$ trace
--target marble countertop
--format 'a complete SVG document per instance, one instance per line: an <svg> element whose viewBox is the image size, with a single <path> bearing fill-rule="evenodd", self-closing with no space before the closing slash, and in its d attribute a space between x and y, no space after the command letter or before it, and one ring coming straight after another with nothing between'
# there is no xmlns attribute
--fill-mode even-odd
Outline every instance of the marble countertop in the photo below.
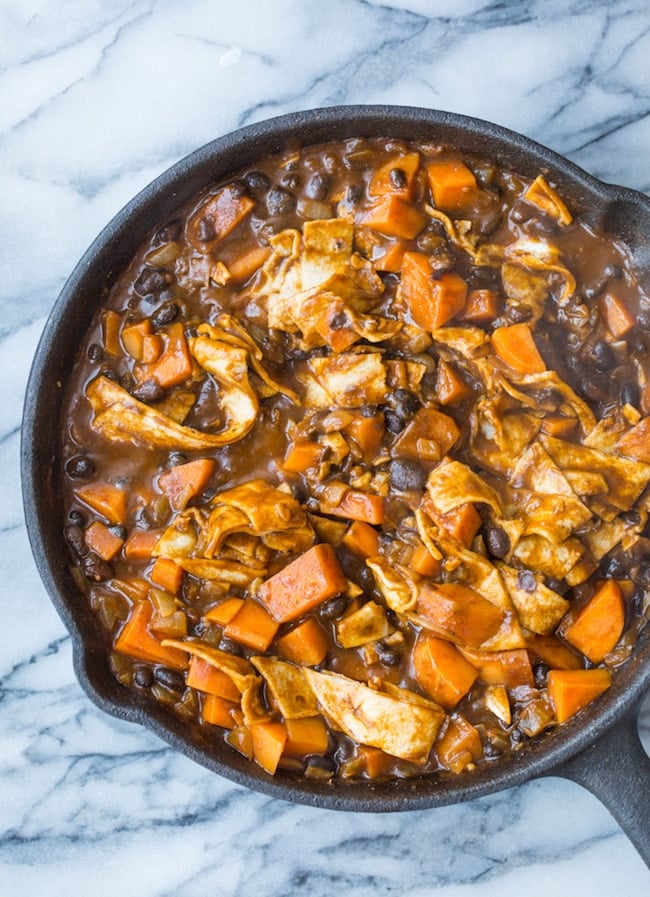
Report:
<svg viewBox="0 0 650 897"><path fill-rule="evenodd" d="M0 893L20 897L73 897L80 894L179 897L309 893L311 897L393 894L485 897L571 893L574 897L649 893L650 873L608 811L590 793L563 779L538 780L467 804L406 814L352 815L292 805L246 791L179 756L150 732L104 715L89 701L74 678L69 639L39 580L25 534L20 491L19 440L22 399L32 355L49 311L75 262L100 229L135 192L192 149L242 125L292 110L347 103L389 103L427 106L491 119L550 146L604 180L650 191L650 14L646 0L328 0L244 0L235 4L216 0L66 0L4 0L0 5L0 419L0 596L7 615L0 650ZM648 744L650 703L646 701L641 724Z"/></svg>

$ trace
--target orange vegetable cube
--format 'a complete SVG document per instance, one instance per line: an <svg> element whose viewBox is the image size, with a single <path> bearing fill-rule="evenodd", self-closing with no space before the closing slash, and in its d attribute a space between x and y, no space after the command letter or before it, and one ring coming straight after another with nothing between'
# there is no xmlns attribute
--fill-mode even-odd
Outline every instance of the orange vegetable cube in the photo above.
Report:
<svg viewBox="0 0 650 897"><path fill-rule="evenodd" d="M107 482L95 482L75 489L75 495L87 505L107 519L111 523L124 525L127 521L127 495L125 491Z"/></svg>
<svg viewBox="0 0 650 897"><path fill-rule="evenodd" d="M224 628L224 635L259 652L264 653L269 647L277 632L279 625L257 601L250 598L245 599L241 607Z"/></svg>
<svg viewBox="0 0 650 897"><path fill-rule="evenodd" d="M541 430L545 433L556 438L565 439L571 436L575 431L577 427L577 419L572 417L567 417L563 415L548 415L543 418Z"/></svg>
<svg viewBox="0 0 650 897"><path fill-rule="evenodd" d="M238 702L233 702L215 694L204 694L201 701L201 719L206 723L228 729L234 729L236 725L234 717L234 713L239 707Z"/></svg>
<svg viewBox="0 0 650 897"><path fill-rule="evenodd" d="M237 225L251 212L255 205L254 201L250 196L242 195L233 185L227 185L206 199L188 221L187 234L189 242L196 248L207 253L222 239L234 230Z"/></svg>
<svg viewBox="0 0 650 897"><path fill-rule="evenodd" d="M123 549L124 557L129 561L146 560L151 558L153 550L161 535L161 531L156 529L148 530L143 530L135 529L129 535L124 545Z"/></svg>
<svg viewBox="0 0 650 897"><path fill-rule="evenodd" d="M467 299L462 314L462 319L470 323L479 325L492 323L501 311L501 304L499 296L495 291L488 289L475 289L468 292Z"/></svg>
<svg viewBox="0 0 650 897"><path fill-rule="evenodd" d="M467 646L478 647L496 634L505 620L505 612L500 608L492 604L474 589L461 583L444 583L440 584L424 581L419 594L416 609L417 614L426 621L434 631L447 637L451 640Z"/></svg>
<svg viewBox="0 0 650 897"><path fill-rule="evenodd" d="M378 254L373 254L372 261L376 270L380 272L398 273L401 268L405 249L404 245L401 241L397 241L386 244L378 249Z"/></svg>
<svg viewBox="0 0 650 897"><path fill-rule="evenodd" d="M625 622L625 606L621 589L615 580L606 580L567 626L561 624L561 636L583 654L593 663L599 663L615 646L622 634Z"/></svg>
<svg viewBox="0 0 650 897"><path fill-rule="evenodd" d="M358 491L350 489L344 493L339 504L333 505L322 502L320 506L322 513L352 520L362 521L371 524L383 524L385 517L385 499L380 495Z"/></svg>
<svg viewBox="0 0 650 897"><path fill-rule="evenodd" d="M482 519L472 503L465 503L445 514L436 516L436 521L446 532L449 537L465 547L470 547L474 537L482 526Z"/></svg>
<svg viewBox="0 0 650 897"><path fill-rule="evenodd" d="M616 340L623 338L632 330L636 323L635 317L627 307L623 299L610 290L601 298L600 305L606 323L609 330Z"/></svg>
<svg viewBox="0 0 650 897"><path fill-rule="evenodd" d="M286 755L296 757L304 757L310 755L320 755L325 753L329 746L329 737L327 728L322 718L317 716L298 719L287 719L285 723L287 737L284 749Z"/></svg>
<svg viewBox="0 0 650 897"><path fill-rule="evenodd" d="M379 533L370 525L362 521L353 521L344 536L342 541L351 551L359 556L364 558L371 557L379 553Z"/></svg>
<svg viewBox="0 0 650 897"><path fill-rule="evenodd" d="M420 545L415 548L411 557L409 565L412 570L422 576L435 577L441 572L442 566L442 560L433 556L428 548L424 545Z"/></svg>
<svg viewBox="0 0 650 897"><path fill-rule="evenodd" d="M155 561L150 574L152 582L169 592L175 595L179 592L182 584L184 572L182 568L171 559L158 557Z"/></svg>
<svg viewBox="0 0 650 897"><path fill-rule="evenodd" d="M203 458L177 465L163 472L158 479L158 484L168 499L173 510L184 510L191 499L202 492L209 482L215 468L215 460L207 458Z"/></svg>
<svg viewBox="0 0 650 897"><path fill-rule="evenodd" d="M380 413L367 417L357 414L344 428L345 435L349 435L359 448L362 454L363 459L368 465L372 462L381 447L385 434L385 422L384 415Z"/></svg>
<svg viewBox="0 0 650 897"><path fill-rule="evenodd" d="M434 275L428 256L420 252L405 252L402 260L400 294L406 303L413 320L417 325L428 331L434 331L441 327L462 311L464 307L468 290L467 283L454 271L446 272L439 276Z"/></svg>
<svg viewBox="0 0 650 897"><path fill-rule="evenodd" d="M609 670L602 668L595 668L586 670L550 670L547 677L548 692L555 711L556 717L559 723L564 722L608 689L611 684L611 674Z"/></svg>
<svg viewBox="0 0 650 897"><path fill-rule="evenodd" d="M414 646L412 655L415 674L418 683L438 704L447 709L452 709L469 691L479 675L477 669L465 659L454 645L423 630L419 634Z"/></svg>
<svg viewBox="0 0 650 897"><path fill-rule="evenodd" d="M322 448L317 442L303 441L297 441L291 445L284 459L283 467L284 471L299 473L305 472L319 463L322 452Z"/></svg>
<svg viewBox="0 0 650 897"><path fill-rule="evenodd" d="M393 446L392 453L394 457L403 457L415 460L438 461L447 454L460 437L460 431L454 419L448 415L434 408L424 407L419 409L411 420L399 435Z"/></svg>
<svg viewBox="0 0 650 897"><path fill-rule="evenodd" d="M408 200L412 198L415 177L420 165L420 158L418 153L414 152L392 158L376 170L369 184L369 194L373 196L392 194Z"/></svg>
<svg viewBox="0 0 650 897"><path fill-rule="evenodd" d="M189 668L186 678L187 686L203 692L218 696L228 701L238 703L240 699L240 693L234 682L227 674L194 654L190 660Z"/></svg>
<svg viewBox="0 0 650 897"><path fill-rule="evenodd" d="M190 377L193 371L193 363L185 337L183 324L179 322L170 325L164 335L165 347L159 358L154 362L142 368L142 379L153 379L160 386L165 389L178 385Z"/></svg>
<svg viewBox="0 0 650 897"><path fill-rule="evenodd" d="M443 359L441 359L438 364L436 382L436 398L441 405L456 404L464 400L472 395L472 389L455 368Z"/></svg>
<svg viewBox="0 0 650 897"><path fill-rule="evenodd" d="M160 640L153 635L148 628L153 612L153 606L147 601L139 601L133 607L131 613L115 640L114 645L116 651L143 661L163 664L174 669L185 670L188 664L187 653L176 648L162 645Z"/></svg>
<svg viewBox="0 0 650 897"><path fill-rule="evenodd" d="M310 617L277 640L277 647L286 659L302 666L314 666L320 664L325 658L329 649L329 640L323 628L314 617Z"/></svg>
<svg viewBox="0 0 650 897"><path fill-rule="evenodd" d="M211 623L216 623L222 626L226 626L241 608L244 602L242 598L233 597L224 600L212 608L204 615L204 619Z"/></svg>
<svg viewBox="0 0 650 897"><path fill-rule="evenodd" d="M158 360L162 354L164 349L164 344L162 336L156 332L143 336L141 350L141 358L139 359L143 365L149 365Z"/></svg>
<svg viewBox="0 0 650 897"><path fill-rule="evenodd" d="M270 247L258 246L254 246L243 255L239 255L230 262L226 262L230 274L233 280L240 282L246 281L250 277L259 269L269 256L271 251Z"/></svg>
<svg viewBox="0 0 650 897"><path fill-rule="evenodd" d="M441 765L450 771L457 774L483 757L483 749L481 739L477 730L461 714L456 714L450 718L447 727L435 746L435 753Z"/></svg>
<svg viewBox="0 0 650 897"><path fill-rule="evenodd" d="M275 619L280 623L296 619L323 602L347 589L347 579L340 566L333 549L328 543L319 543L308 550L262 584L258 593L261 600Z"/></svg>
<svg viewBox="0 0 650 897"><path fill-rule="evenodd" d="M452 160L432 161L427 167L428 178L434 204L439 209L447 211L457 211L467 206L474 198L478 189L476 179L472 171L461 160Z"/></svg>
<svg viewBox="0 0 650 897"><path fill-rule="evenodd" d="M109 561L113 559L120 550L125 541L122 538L116 535L102 522L95 520L85 529L84 538L87 546L105 561Z"/></svg>
<svg viewBox="0 0 650 897"><path fill-rule="evenodd" d="M253 759L271 775L275 774L287 740L287 731L282 723L270 721L266 722L253 723L250 727L250 731L252 739Z"/></svg>
<svg viewBox="0 0 650 897"><path fill-rule="evenodd" d="M564 670L575 669L581 669L583 665L581 659L554 635L545 636L537 634L527 638L527 644L530 651L551 668Z"/></svg>
<svg viewBox="0 0 650 897"><path fill-rule="evenodd" d="M493 350L498 357L510 367L524 374L540 373L546 371L546 366L536 346L530 326L524 322L511 325L499 327L493 332L491 339Z"/></svg>
<svg viewBox="0 0 650 897"><path fill-rule="evenodd" d="M102 318L103 343L105 352L110 355L116 356L120 354L120 346L119 333L121 322L121 315L115 311L109 309L103 313Z"/></svg>
<svg viewBox="0 0 650 897"><path fill-rule="evenodd" d="M412 239L421 231L426 222L426 214L419 208L411 204L398 196L391 194L387 194L365 212L361 217L360 223L371 229L386 235L399 238Z"/></svg>
<svg viewBox="0 0 650 897"><path fill-rule="evenodd" d="M461 653L478 671L480 680L488 685L502 685L511 688L522 686L534 687L534 677L529 655L527 649L515 649L491 652L462 648Z"/></svg>

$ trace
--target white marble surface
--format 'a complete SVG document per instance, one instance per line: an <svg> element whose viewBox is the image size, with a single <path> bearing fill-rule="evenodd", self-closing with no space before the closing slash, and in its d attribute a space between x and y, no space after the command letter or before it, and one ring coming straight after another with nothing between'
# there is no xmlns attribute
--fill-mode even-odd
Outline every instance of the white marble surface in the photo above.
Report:
<svg viewBox="0 0 650 897"><path fill-rule="evenodd" d="M16 897L74 897L81 894L162 897L307 894L318 897L394 894L486 897L572 893L573 897L649 893L650 874L617 824L594 797L568 781L547 778L462 806L393 815L349 815L290 805L250 793L193 765L146 731L104 715L91 704L73 678L69 640L38 579L23 525L18 456L22 396L35 344L62 283L94 235L136 191L188 151L243 124L280 113L323 105L376 102L431 106L492 119L563 152L600 178L650 191L650 13L646 0L332 0L177 0L0 0L0 592L4 623L0 649L0 894ZM642 725L650 730L648 701Z"/></svg>

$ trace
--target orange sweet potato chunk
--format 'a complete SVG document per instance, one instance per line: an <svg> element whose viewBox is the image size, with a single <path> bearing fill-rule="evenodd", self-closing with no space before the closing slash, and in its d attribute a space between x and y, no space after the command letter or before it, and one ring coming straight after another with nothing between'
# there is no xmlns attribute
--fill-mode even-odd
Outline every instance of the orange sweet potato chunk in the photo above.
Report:
<svg viewBox="0 0 650 897"><path fill-rule="evenodd" d="M548 692L552 702L558 722L563 723L608 689L611 683L611 672L603 667L586 670L550 670L547 679Z"/></svg>
<svg viewBox="0 0 650 897"><path fill-rule="evenodd" d="M173 510L184 510L191 499L202 492L209 482L215 468L215 460L208 458L202 458L182 464L177 465L163 472L158 479L159 486L168 499Z"/></svg>
<svg viewBox="0 0 650 897"><path fill-rule="evenodd" d="M483 756L483 749L481 739L477 729L473 726L460 714L456 714L450 718L448 726L435 746L436 756L443 767L456 774L460 773L469 766L473 764Z"/></svg>
<svg viewBox="0 0 650 897"><path fill-rule="evenodd" d="M416 609L417 614L431 625L435 632L446 636L456 643L473 647L478 647L497 633L505 619L504 611L492 604L474 589L461 583L449 583L437 584L430 581L425 581L419 594Z"/></svg>
<svg viewBox="0 0 650 897"><path fill-rule="evenodd" d="M434 331L441 327L462 311L464 307L468 290L467 283L454 271L446 272L439 277L435 276L427 256L419 252L405 252L402 260L400 294L407 305L414 322L425 330Z"/></svg>
<svg viewBox="0 0 650 897"><path fill-rule="evenodd" d="M241 607L224 628L224 635L256 651L263 653L268 649L277 632L279 625L270 615L265 608L253 599L244 599Z"/></svg>
<svg viewBox="0 0 650 897"><path fill-rule="evenodd" d="M426 167L434 205L439 209L447 211L457 211L466 207L472 202L478 189L476 179L472 171L461 160L440 160L431 163Z"/></svg>
<svg viewBox="0 0 650 897"><path fill-rule="evenodd" d="M419 633L413 649L412 659L416 678L421 687L439 704L446 709L452 709L468 692L478 677L478 670L466 660L454 645L423 630Z"/></svg>
<svg viewBox="0 0 650 897"><path fill-rule="evenodd" d="M286 659L302 666L314 666L320 664L325 658L329 649L329 641L326 633L323 628L314 617L309 617L277 640L277 648Z"/></svg>
<svg viewBox="0 0 650 897"><path fill-rule="evenodd" d="M276 621L280 623L296 619L326 600L347 589L347 579L340 566L333 549L328 543L319 543L308 550L262 584L259 591L259 597Z"/></svg>
<svg viewBox="0 0 650 897"><path fill-rule="evenodd" d="M541 373L546 370L546 366L535 343L531 329L525 322L499 327L492 334L492 347L496 355L510 367L519 372L525 374Z"/></svg>
<svg viewBox="0 0 650 897"><path fill-rule="evenodd" d="M123 626L115 641L115 650L139 660L155 663L159 663L180 670L186 670L188 663L187 654L176 648L162 645L160 640L151 633L148 627L152 616L153 608L149 601L138 601L134 606L129 617Z"/></svg>
<svg viewBox="0 0 650 897"><path fill-rule="evenodd" d="M625 606L621 589L616 580L606 580L597 590L569 625L562 626L561 635L593 663L599 663L615 646L622 634L625 622Z"/></svg>

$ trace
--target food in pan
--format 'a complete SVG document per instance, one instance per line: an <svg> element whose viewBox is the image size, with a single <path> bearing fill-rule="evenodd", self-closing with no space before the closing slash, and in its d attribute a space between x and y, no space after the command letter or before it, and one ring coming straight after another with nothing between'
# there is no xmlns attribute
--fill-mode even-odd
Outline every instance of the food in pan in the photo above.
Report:
<svg viewBox="0 0 650 897"><path fill-rule="evenodd" d="M312 778L352 780L458 773L495 762L566 723L607 690L645 623L650 567L647 518L650 495L650 304L622 246L601 230L594 216L574 215L545 171L527 179L500 163L442 145L361 139L286 151L207 189L171 220L160 223L104 298L66 391L63 452L67 539L81 591L101 619L112 670L125 687L177 714L205 740L224 741L273 775L279 768Z"/></svg>

